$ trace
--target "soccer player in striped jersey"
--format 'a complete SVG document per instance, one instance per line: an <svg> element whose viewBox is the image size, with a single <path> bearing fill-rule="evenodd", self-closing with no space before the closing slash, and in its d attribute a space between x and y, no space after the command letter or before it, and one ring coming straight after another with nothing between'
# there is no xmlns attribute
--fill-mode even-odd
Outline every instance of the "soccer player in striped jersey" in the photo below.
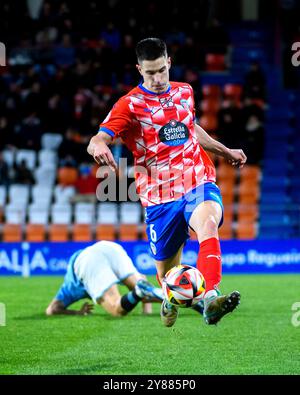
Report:
<svg viewBox="0 0 300 395"><path fill-rule="evenodd" d="M226 314L231 311L239 304L240 294L236 291L226 295L221 295L219 289L221 278L221 256L218 229L223 220L223 206L219 189L215 183L216 179L215 169L205 150L224 157L231 165L243 167L247 157L241 149L230 149L209 136L195 121L194 98L192 87L188 83L169 82L169 70L171 66L171 60L167 53L166 43L157 38L148 38L139 42L136 49L138 63L136 67L143 79L140 84L118 100L100 126L98 134L92 138L88 147L88 151L98 163L107 165L113 170L118 169L108 145L119 135L135 157L135 176L137 191L146 213L147 232L152 256L155 260L158 280L163 282L163 277L170 268L181 263L182 250L189 237L189 227L196 232L200 246L197 266L206 279L206 292L204 300L204 319L207 324L215 324ZM175 323L178 313L177 308L164 301L161 310L161 317L165 326L171 326Z"/></svg>

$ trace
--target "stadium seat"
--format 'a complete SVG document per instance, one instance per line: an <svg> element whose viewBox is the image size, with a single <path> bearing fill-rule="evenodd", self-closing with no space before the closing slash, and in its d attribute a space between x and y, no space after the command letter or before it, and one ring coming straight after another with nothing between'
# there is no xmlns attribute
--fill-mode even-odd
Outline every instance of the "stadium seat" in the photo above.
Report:
<svg viewBox="0 0 300 395"><path fill-rule="evenodd" d="M232 239L233 235L233 223L229 221L224 221L224 222L220 228L219 229L219 235L220 239L226 240L231 239Z"/></svg>
<svg viewBox="0 0 300 395"><path fill-rule="evenodd" d="M99 240L108 240L112 241L116 240L116 230L115 225L111 224L98 224L96 228L96 239Z"/></svg>
<svg viewBox="0 0 300 395"><path fill-rule="evenodd" d="M50 150L57 150L63 139L63 136L59 134L46 133L42 135L41 140L41 145L43 149Z"/></svg>
<svg viewBox="0 0 300 395"><path fill-rule="evenodd" d="M70 204L61 204L57 203L52 205L51 210L51 222L54 224L70 224L72 220L72 208Z"/></svg>
<svg viewBox="0 0 300 395"><path fill-rule="evenodd" d="M75 204L74 214L75 218L75 222L79 224L91 224L94 222L95 218L95 207L93 203L84 203L80 202Z"/></svg>
<svg viewBox="0 0 300 395"><path fill-rule="evenodd" d="M62 167L60 168L59 168L57 173L58 179L58 184L62 185L63 186L68 186L75 185L78 178L78 173L77 169L68 167Z"/></svg>
<svg viewBox="0 0 300 395"><path fill-rule="evenodd" d="M141 239L145 241L148 241L148 239L146 231L147 226L144 222L142 225L141 223Z"/></svg>
<svg viewBox="0 0 300 395"><path fill-rule="evenodd" d="M200 117L199 122L200 126L206 131L210 133L216 131L218 124L216 115L209 114L205 114Z"/></svg>
<svg viewBox="0 0 300 395"><path fill-rule="evenodd" d="M246 204L254 204L258 202L260 195L260 190L259 185L255 184L252 183L254 182L244 182L238 186L238 197L239 203Z"/></svg>
<svg viewBox="0 0 300 395"><path fill-rule="evenodd" d="M206 84L202 86L202 93L204 98L212 98L219 99L221 96L221 89L219 85L212 85Z"/></svg>
<svg viewBox="0 0 300 395"><path fill-rule="evenodd" d="M73 241L80 241L82 242L87 241L91 241L92 239L92 233L90 225L86 224L74 224L73 227Z"/></svg>
<svg viewBox="0 0 300 395"><path fill-rule="evenodd" d="M25 237L27 241L34 242L41 242L45 241L46 231L45 226L41 224L27 224L26 226L25 233Z"/></svg>
<svg viewBox="0 0 300 395"><path fill-rule="evenodd" d="M24 205L28 203L29 199L29 195L30 189L29 185L17 184L13 184L9 187L8 191L10 204L11 203L23 203Z"/></svg>
<svg viewBox="0 0 300 395"><path fill-rule="evenodd" d="M116 224L119 222L118 219L118 207L116 203L111 202L107 203L108 202L103 202L98 204L97 215L97 222L100 224Z"/></svg>
<svg viewBox="0 0 300 395"><path fill-rule="evenodd" d="M69 237L68 232L68 226L63 224L51 224L49 227L49 240L55 242L61 242L68 241Z"/></svg>
<svg viewBox="0 0 300 395"><path fill-rule="evenodd" d="M248 222L239 221L237 224L236 233L237 239L252 239L256 238L256 223L254 222Z"/></svg>
<svg viewBox="0 0 300 395"><path fill-rule="evenodd" d="M52 187L55 181L56 177L56 167L48 167L42 166L44 167L39 167L35 169L34 174L36 182L37 185L44 186Z"/></svg>
<svg viewBox="0 0 300 395"><path fill-rule="evenodd" d="M27 167L31 170L35 169L36 161L36 152L33 150L31 150L21 149L17 151L16 156L16 163L19 164L20 164L22 160L25 160Z"/></svg>
<svg viewBox="0 0 300 395"><path fill-rule="evenodd" d="M205 57L206 71L223 71L226 69L225 60L225 56L222 54L207 53Z"/></svg>
<svg viewBox="0 0 300 395"><path fill-rule="evenodd" d="M5 186L0 186L0 207L3 207L5 205L7 196L7 191Z"/></svg>
<svg viewBox="0 0 300 395"><path fill-rule="evenodd" d="M236 168L224 162L221 162L217 169L217 184L226 180L228 182L233 182L233 184L235 184L236 178L237 173Z"/></svg>
<svg viewBox="0 0 300 395"><path fill-rule="evenodd" d="M239 101L241 97L242 93L242 86L238 84L225 84L223 90L223 91L225 98L231 98L231 99Z"/></svg>
<svg viewBox="0 0 300 395"><path fill-rule="evenodd" d="M219 99L209 98L210 99L205 99L201 101L200 106L200 108L203 114L212 115L216 115L218 112L220 108L220 104Z"/></svg>
<svg viewBox="0 0 300 395"><path fill-rule="evenodd" d="M261 177L261 171L259 166L255 165L246 165L241 169L240 170L240 182L247 181L259 182Z"/></svg>
<svg viewBox="0 0 300 395"><path fill-rule="evenodd" d="M6 162L9 167L12 167L14 163L15 157L15 151L8 149L7 150L3 150L2 153L4 161Z"/></svg>
<svg viewBox="0 0 300 395"><path fill-rule="evenodd" d="M139 224L141 221L141 207L140 203L129 203L125 202L127 203L121 203L120 208L120 222L124 224Z"/></svg>
<svg viewBox="0 0 300 395"><path fill-rule="evenodd" d="M68 186L56 185L54 189L54 194L55 202L58 203L62 204L69 203L72 197L75 195L76 191L74 186Z"/></svg>
<svg viewBox="0 0 300 395"><path fill-rule="evenodd" d="M230 222L228 223L232 223L232 222L234 218L234 206L233 204L229 204L223 203L224 205L223 220L225 223Z"/></svg>
<svg viewBox="0 0 300 395"><path fill-rule="evenodd" d="M47 167L48 162L49 163L54 164L56 165L57 161L57 154L56 152L49 149L43 149L38 152L38 157L39 165L42 167Z"/></svg>
<svg viewBox="0 0 300 395"><path fill-rule="evenodd" d="M121 223L119 227L119 239L123 241L134 241L138 240L138 227L137 225L132 223L133 224L125 223Z"/></svg>
<svg viewBox="0 0 300 395"><path fill-rule="evenodd" d="M221 192L223 204L225 205L234 204L235 190L234 180L229 178L218 182L217 184Z"/></svg>
<svg viewBox="0 0 300 395"><path fill-rule="evenodd" d="M16 224L6 223L3 226L3 242L18 242L22 241L22 228L20 224Z"/></svg>
<svg viewBox="0 0 300 395"><path fill-rule="evenodd" d="M15 224L21 224L25 222L26 211L26 207L27 206L23 205L7 204L9 205L6 205L4 210L6 223Z"/></svg>
<svg viewBox="0 0 300 395"><path fill-rule="evenodd" d="M237 218L238 222L249 222L254 223L258 218L258 208L257 204L238 204L237 207Z"/></svg>
<svg viewBox="0 0 300 395"><path fill-rule="evenodd" d="M45 206L49 206L51 202L52 198L52 193L53 189L49 186L41 185L34 185L32 188L31 195L32 193L32 199L33 203L38 203Z"/></svg>
<svg viewBox="0 0 300 395"><path fill-rule="evenodd" d="M40 224L47 225L48 223L49 211L48 206L44 206L40 204L39 204L34 203L29 205L28 209L28 213L29 223L34 224Z"/></svg>

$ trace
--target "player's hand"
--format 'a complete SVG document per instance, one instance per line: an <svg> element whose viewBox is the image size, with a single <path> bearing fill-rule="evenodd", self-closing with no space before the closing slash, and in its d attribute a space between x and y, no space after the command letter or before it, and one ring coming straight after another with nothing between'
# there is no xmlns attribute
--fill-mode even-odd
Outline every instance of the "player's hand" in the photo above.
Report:
<svg viewBox="0 0 300 395"><path fill-rule="evenodd" d="M226 156L226 158L230 164L234 165L232 166L237 166L240 168L242 168L246 162L247 161L247 157L243 151L242 149L229 149L229 151Z"/></svg>
<svg viewBox="0 0 300 395"><path fill-rule="evenodd" d="M100 165L105 165L109 166L112 171L116 171L117 169L117 165L112 154L112 153L105 143L100 142L96 145L94 145L93 154L92 154L95 161Z"/></svg>
<svg viewBox="0 0 300 395"><path fill-rule="evenodd" d="M85 302L82 306L80 310L79 309L80 315L86 315L91 314L94 307L94 305L92 304L87 303L89 302Z"/></svg>

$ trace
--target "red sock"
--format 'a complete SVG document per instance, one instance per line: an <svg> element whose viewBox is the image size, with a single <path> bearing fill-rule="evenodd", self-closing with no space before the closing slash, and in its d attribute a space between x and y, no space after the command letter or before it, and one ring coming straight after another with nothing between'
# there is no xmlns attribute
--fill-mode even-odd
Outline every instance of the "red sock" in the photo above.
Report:
<svg viewBox="0 0 300 395"><path fill-rule="evenodd" d="M203 275L205 279L206 287L206 292L213 290L218 286L221 280L222 266L221 256L220 243L218 239L214 238L210 238L200 243L200 250L198 255L197 264L197 268Z"/></svg>

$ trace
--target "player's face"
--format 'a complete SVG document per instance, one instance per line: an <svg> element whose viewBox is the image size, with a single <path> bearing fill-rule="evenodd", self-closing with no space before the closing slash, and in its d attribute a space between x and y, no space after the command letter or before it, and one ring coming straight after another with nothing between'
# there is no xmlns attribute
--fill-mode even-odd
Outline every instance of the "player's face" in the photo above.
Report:
<svg viewBox="0 0 300 395"><path fill-rule="evenodd" d="M161 93L167 90L169 83L169 70L171 65L171 61L169 57L161 57L154 60L148 61L150 60L145 60L136 66L138 70L142 76L144 80L143 86L147 89L156 93Z"/></svg>

